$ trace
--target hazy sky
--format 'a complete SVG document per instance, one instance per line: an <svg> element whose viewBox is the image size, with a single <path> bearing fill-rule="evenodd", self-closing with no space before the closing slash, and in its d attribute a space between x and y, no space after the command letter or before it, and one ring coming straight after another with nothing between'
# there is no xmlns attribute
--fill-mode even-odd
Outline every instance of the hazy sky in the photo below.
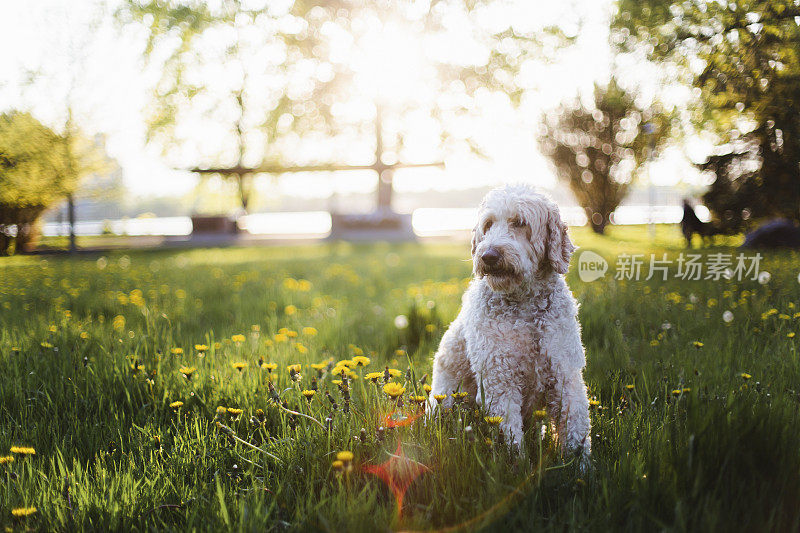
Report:
<svg viewBox="0 0 800 533"><path fill-rule="evenodd" d="M158 147L146 146L144 118L158 73L144 65L141 55L144 44L142 32L133 27L121 28L110 19L118 0L97 3L90 0L28 0L24 2L0 1L0 101L0 109L15 108L30 109L39 119L57 128L63 123L65 101L73 101L78 123L89 133L104 133L107 137L107 150L123 167L126 184L134 194L172 195L187 192L198 182L193 175L170 168L176 162L162 156ZM585 0L581 5L585 24L576 46L560 55L558 63L528 70L541 90L532 96L521 110L512 109L501 100L486 98L480 101L480 116L470 128L481 132L479 139L489 158L485 160L463 153L448 157L446 171L428 170L398 172L395 181L397 190L453 189L510 181L527 181L549 189L555 181L545 161L537 151L533 135L539 111L555 105L562 98L591 87L593 80L606 76L611 59L607 43L609 0ZM375 187L373 174L343 175L336 180L314 175L292 176L272 186L288 195L327 196L332 192L363 191ZM541 26L555 21L557 1L519 0L511 13L516 19L534 21ZM680 154L675 152L653 172L655 182L667 184L690 175L691 169ZM383 49L381 53L393 58L394 64L414 69L413 49L398 36L396 46ZM424 124L416 148L410 139L409 159L429 160L432 150L426 149ZM47 74L33 83L25 83L33 70ZM646 86L648 69L637 69ZM460 43L450 42L441 45L457 48ZM202 123L190 126L202 132ZM377 67L372 77L382 77ZM370 163L368 153L362 163ZM204 141L214 143L211 135ZM676 99L686 97L678 92Z"/></svg>

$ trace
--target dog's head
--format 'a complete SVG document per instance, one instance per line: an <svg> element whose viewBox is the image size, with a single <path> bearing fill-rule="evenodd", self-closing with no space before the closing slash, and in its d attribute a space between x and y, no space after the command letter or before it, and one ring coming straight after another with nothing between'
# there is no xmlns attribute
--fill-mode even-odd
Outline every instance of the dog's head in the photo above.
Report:
<svg viewBox="0 0 800 533"><path fill-rule="evenodd" d="M524 185L514 185L495 189L489 192L480 204L477 224L473 231L472 246L473 269L476 276L485 278L492 290L505 293L512 292L527 281L552 271L562 274L567 272L571 256L575 248L568 236L566 224L562 222L558 207L552 200Z"/></svg>

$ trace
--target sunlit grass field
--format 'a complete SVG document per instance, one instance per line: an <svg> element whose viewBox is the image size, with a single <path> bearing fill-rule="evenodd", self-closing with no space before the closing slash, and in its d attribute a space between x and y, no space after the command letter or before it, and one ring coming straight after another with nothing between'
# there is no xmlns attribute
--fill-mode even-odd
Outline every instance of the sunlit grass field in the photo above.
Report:
<svg viewBox="0 0 800 533"><path fill-rule="evenodd" d="M761 267L771 273L770 281L614 281L613 276L582 284L574 269L567 278L578 300L588 363L586 377L592 399L593 456L588 472L557 452L545 419L531 419L523 455L509 451L499 433L467 399L434 419L420 418L418 404L427 394L431 357L446 326L455 317L470 274L467 245L375 245L321 244L287 248L123 252L101 255L0 259L0 523L8 530L320 530L333 531L497 529L514 530L592 530L797 531L800 527L800 374L797 346L800 341L800 255L788 253L767 256ZM676 228L661 227L653 244L642 228L615 228L603 239L574 229L576 243L611 260L620 252L680 254Z"/></svg>

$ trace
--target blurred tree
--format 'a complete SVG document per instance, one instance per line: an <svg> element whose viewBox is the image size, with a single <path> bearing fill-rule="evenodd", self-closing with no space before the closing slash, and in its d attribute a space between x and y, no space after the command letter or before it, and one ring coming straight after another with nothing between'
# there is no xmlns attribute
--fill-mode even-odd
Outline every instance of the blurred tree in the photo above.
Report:
<svg viewBox="0 0 800 533"><path fill-rule="evenodd" d="M28 113L13 111L0 115L0 255L7 255L13 242L16 251L30 251L37 236L37 221L44 211L73 192L86 171L99 169L96 149L73 128L68 135L59 135L41 123Z"/></svg>
<svg viewBox="0 0 800 533"><path fill-rule="evenodd" d="M530 84L530 76L519 76L527 64L545 61L571 39L558 30L505 17L506 23L498 23L496 7L514 4L495 0L420 2L405 0L298 0L291 2L269 2L265 0L226 0L213 4L183 0L125 0L119 15L122 22L143 25L149 38L144 54L163 75L156 87L148 138L182 161L173 163L182 167L251 168L264 164L346 163L340 150L324 150L321 139L335 137L349 141L374 138L376 108L383 108L384 145L393 162L402 158L406 135L422 120L435 123L440 133L430 144L440 150L462 142L479 151L459 117L479 113L474 99L494 90L517 104ZM473 53L453 50L435 57L431 50L442 50L441 41L452 31L472 36ZM250 174L235 174L243 208L250 205ZM312 160L284 161L290 152L314 154ZM197 129L217 134L217 142L197 140ZM315 143L314 149L300 147L300 136ZM361 158L374 154L374 148L364 147Z"/></svg>
<svg viewBox="0 0 800 533"><path fill-rule="evenodd" d="M648 157L667 137L670 130L670 117L654 108L643 108L637 105L633 95L627 92L612 78L606 86L594 85L593 106L587 106L578 100L564 104L544 116L539 135L539 143L543 154L550 158L558 177L569 186L579 204L584 208L589 224L595 233L602 234L610 221L611 215L627 194L637 172Z"/></svg>
<svg viewBox="0 0 800 533"><path fill-rule="evenodd" d="M671 62L681 68L681 75L691 82L704 105L694 120L700 128L714 133L720 145L716 154L700 167L713 173L714 181L704 199L721 229L737 231L748 224L748 220L775 215L800 220L800 102L800 8L794 0L740 0L735 2L648 0L620 0L619 11L614 23L617 39L629 48L643 48L652 59Z"/></svg>

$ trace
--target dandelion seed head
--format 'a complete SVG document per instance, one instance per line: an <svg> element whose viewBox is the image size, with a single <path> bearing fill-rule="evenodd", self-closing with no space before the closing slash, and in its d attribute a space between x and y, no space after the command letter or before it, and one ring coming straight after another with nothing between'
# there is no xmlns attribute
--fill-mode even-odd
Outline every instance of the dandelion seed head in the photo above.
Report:
<svg viewBox="0 0 800 533"><path fill-rule="evenodd" d="M397 315L394 320L394 326L398 329L405 329L408 327L409 323L407 316L403 315Z"/></svg>

